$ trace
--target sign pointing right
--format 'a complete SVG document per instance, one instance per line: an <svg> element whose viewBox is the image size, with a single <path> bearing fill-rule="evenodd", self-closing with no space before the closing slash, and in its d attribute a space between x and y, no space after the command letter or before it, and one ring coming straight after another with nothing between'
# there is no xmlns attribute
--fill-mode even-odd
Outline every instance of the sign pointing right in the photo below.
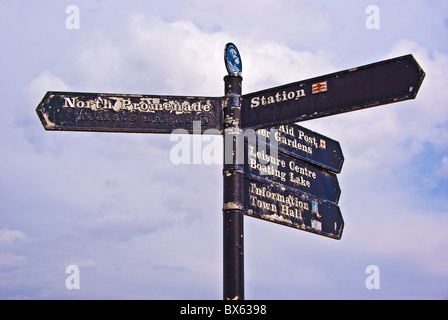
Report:
<svg viewBox="0 0 448 320"><path fill-rule="evenodd" d="M269 129L260 129L256 131L259 138L259 143L265 139L265 144L273 146L277 146L279 151L328 170L335 173L340 173L344 161L344 157L339 142L313 131L296 124L291 124L287 125L283 125Z"/></svg>
<svg viewBox="0 0 448 320"><path fill-rule="evenodd" d="M242 96L242 115L241 120L243 129L251 128L255 129L264 128L332 115L415 98L425 76L424 72L412 55L407 55L399 57L306 80L264 90Z"/></svg>

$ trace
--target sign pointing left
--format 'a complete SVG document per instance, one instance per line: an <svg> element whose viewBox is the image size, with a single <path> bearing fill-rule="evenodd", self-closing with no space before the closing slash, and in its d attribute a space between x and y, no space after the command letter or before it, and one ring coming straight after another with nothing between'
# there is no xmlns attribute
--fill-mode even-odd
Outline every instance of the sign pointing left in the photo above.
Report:
<svg viewBox="0 0 448 320"><path fill-rule="evenodd" d="M162 133L171 133L176 129L186 129L185 133L197 133L222 134L222 98L198 97L164 96L146 95L116 94L57 92L47 92L38 106L36 111L43 125L46 130L83 131L108 132Z"/></svg>

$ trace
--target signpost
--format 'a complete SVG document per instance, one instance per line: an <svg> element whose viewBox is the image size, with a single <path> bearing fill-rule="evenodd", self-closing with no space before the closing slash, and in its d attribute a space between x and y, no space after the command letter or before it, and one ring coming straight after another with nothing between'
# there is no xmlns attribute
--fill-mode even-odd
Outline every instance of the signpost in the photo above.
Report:
<svg viewBox="0 0 448 320"><path fill-rule="evenodd" d="M228 74L224 78L225 88L224 97L200 97L58 92L47 92L36 110L45 130L152 133L181 133L178 129L184 129L184 133L201 134L224 134L223 199L223 299L244 299L244 215L262 219L335 239L341 239L344 223L338 203L341 192L336 175L341 172L344 159L339 143L332 139L292 123L415 98L425 75L412 54L253 93L242 95L242 62L237 47L230 42L225 48L224 57ZM249 139L245 132L256 129L255 139ZM241 163L240 144L243 140L245 160Z"/></svg>
<svg viewBox="0 0 448 320"><path fill-rule="evenodd" d="M356 110L415 98L425 75L424 71L420 67L412 55L403 56L314 78L249 94L243 95L242 114L242 128L263 128L343 113Z"/></svg>

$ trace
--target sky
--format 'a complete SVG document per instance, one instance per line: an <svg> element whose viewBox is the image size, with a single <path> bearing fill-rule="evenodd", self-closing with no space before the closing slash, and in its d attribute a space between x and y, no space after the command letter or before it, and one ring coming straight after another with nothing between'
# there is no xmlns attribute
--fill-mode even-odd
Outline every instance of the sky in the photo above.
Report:
<svg viewBox="0 0 448 320"><path fill-rule="evenodd" d="M176 144L168 134L140 134L45 131L34 111L47 91L57 91L197 96L223 96L226 71L222 55L226 43L233 42L239 49L243 65L243 94L355 67L411 53L427 74L416 99L304 122L299 124L340 142L346 160L338 177L341 193L339 204L345 224L341 241L245 216L244 221L245 299L448 299L448 282L448 92L448 4L445 0L305 1L279 0L237 1L80 1L24 1L0 0L0 96L2 115L0 122L0 299L222 299L222 163L174 164L169 153ZM209 136L195 136L203 149L212 142ZM378 287L368 287L373 278Z"/></svg>

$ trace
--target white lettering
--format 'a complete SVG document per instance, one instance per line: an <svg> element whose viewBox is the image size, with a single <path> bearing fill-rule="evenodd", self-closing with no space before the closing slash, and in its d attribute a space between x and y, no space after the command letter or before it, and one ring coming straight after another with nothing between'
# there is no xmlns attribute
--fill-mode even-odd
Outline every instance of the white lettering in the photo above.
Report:
<svg viewBox="0 0 448 320"><path fill-rule="evenodd" d="M277 92L271 96L266 96L268 97L263 96L259 97L259 96L251 98L251 108L256 108L261 105L268 105L286 101L291 100L297 100L302 97L306 96L305 91L304 89L298 89L300 90L292 91L286 93L286 91L281 92Z"/></svg>
<svg viewBox="0 0 448 320"><path fill-rule="evenodd" d="M302 219L301 211L305 210L309 211L309 204L300 200L296 197L292 195L288 195L286 196L283 194L271 191L264 186L260 187L254 182L250 184L250 194L251 204L255 207L266 209L276 213L278 212L277 205L280 205L280 214L286 215ZM275 203L265 202L269 200L273 201ZM264 198L266 201L260 200Z"/></svg>
<svg viewBox="0 0 448 320"><path fill-rule="evenodd" d="M170 159L172 163L176 165L181 164L190 164L190 137L187 130L183 129L175 129L170 136L170 141L180 141L176 145L171 148L170 153Z"/></svg>
<svg viewBox="0 0 448 320"><path fill-rule="evenodd" d="M305 96L305 93L304 89L301 89L296 91L296 96L295 100L297 100L301 97Z"/></svg>
<svg viewBox="0 0 448 320"><path fill-rule="evenodd" d="M65 102L64 106L62 107L68 108L66 107L74 108L75 106L75 100L78 98L69 99L71 98L64 98Z"/></svg>
<svg viewBox="0 0 448 320"><path fill-rule="evenodd" d="M259 106L260 102L259 101L259 97L254 97L253 99L252 97L251 104L251 108L255 108Z"/></svg>
<svg viewBox="0 0 448 320"><path fill-rule="evenodd" d="M105 109L112 109L118 112L121 110L145 112L154 113L158 111L164 111L169 113L182 114L210 112L213 106L202 101L191 103L188 101L168 101L161 103L159 98L142 98L138 101L134 102L129 98L115 97L105 98L99 97L92 100L80 99L80 97L64 97L64 105L61 107L68 108L77 108L81 109L86 108L94 110Z"/></svg>
<svg viewBox="0 0 448 320"><path fill-rule="evenodd" d="M370 265L365 269L366 274L370 274L367 278L365 282L366 288L370 290L373 289L380 289L380 271L378 266L374 265Z"/></svg>
<svg viewBox="0 0 448 320"><path fill-rule="evenodd" d="M287 96L289 100L291 100L295 98L295 92L289 92Z"/></svg>
<svg viewBox="0 0 448 320"><path fill-rule="evenodd" d="M66 20L65 24L67 29L71 30L76 29L80 29L80 11L78 6L74 5L69 5L68 7L67 5L65 12L66 14L70 14L66 19Z"/></svg>
<svg viewBox="0 0 448 320"><path fill-rule="evenodd" d="M212 317L214 311L214 307L199 307L191 306L188 303L186 307L181 307L180 314L183 315L207 315L208 318Z"/></svg>
<svg viewBox="0 0 448 320"><path fill-rule="evenodd" d="M289 169L307 177L311 177L315 180L317 176L316 172L309 170L305 167L298 167L292 159L289 163Z"/></svg>
<svg viewBox="0 0 448 320"><path fill-rule="evenodd" d="M370 14L366 19L365 24L366 28L370 30L375 29L380 29L380 11L378 6L374 5L368 5L366 9L365 14Z"/></svg>
<svg viewBox="0 0 448 320"><path fill-rule="evenodd" d="M65 284L67 289L71 290L76 289L80 289L80 271L78 266L74 265L70 265L66 267L66 269L65 273L70 274L66 279L66 280Z"/></svg>

